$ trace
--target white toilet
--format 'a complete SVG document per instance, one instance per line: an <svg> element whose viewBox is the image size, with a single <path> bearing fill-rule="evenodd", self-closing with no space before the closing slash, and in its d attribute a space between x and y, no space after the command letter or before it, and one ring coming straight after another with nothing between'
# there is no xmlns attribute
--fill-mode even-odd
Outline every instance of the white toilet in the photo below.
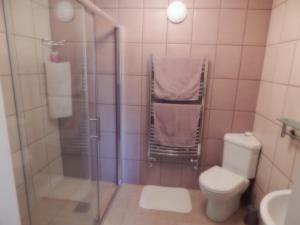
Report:
<svg viewBox="0 0 300 225"><path fill-rule="evenodd" d="M249 186L249 179L255 178L257 164L261 145L257 139L250 133L241 134L227 133L224 138L224 147L222 167L215 166L202 173L199 178L200 187L202 192L208 199L206 211L207 216L214 221L219 222L224 221L234 214L235 211L239 208L241 196Z"/></svg>

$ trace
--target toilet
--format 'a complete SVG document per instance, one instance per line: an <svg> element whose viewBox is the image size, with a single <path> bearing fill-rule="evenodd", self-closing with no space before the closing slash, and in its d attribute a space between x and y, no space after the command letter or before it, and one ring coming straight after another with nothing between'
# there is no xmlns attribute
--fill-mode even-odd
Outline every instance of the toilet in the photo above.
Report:
<svg viewBox="0 0 300 225"><path fill-rule="evenodd" d="M225 221L235 213L239 209L241 195L245 192L249 185L249 180L255 178L257 164L261 147L260 142L256 139L252 133L246 132L248 133L229 133L224 136L224 142L222 167L218 166L215 166L207 170L200 175L199 180L200 187L203 194L207 199L206 213L209 218L214 221L219 222Z"/></svg>

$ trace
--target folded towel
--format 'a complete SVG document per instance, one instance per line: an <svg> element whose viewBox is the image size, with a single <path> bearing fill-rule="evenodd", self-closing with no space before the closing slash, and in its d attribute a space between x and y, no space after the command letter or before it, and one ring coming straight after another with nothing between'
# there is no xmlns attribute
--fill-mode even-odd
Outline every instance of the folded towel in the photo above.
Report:
<svg viewBox="0 0 300 225"><path fill-rule="evenodd" d="M200 117L200 113L201 105L190 105L168 104L154 103L154 125L155 139L156 143L166 146L186 147L190 147L195 145L195 140L197 132L198 124Z"/></svg>
<svg viewBox="0 0 300 225"><path fill-rule="evenodd" d="M50 118L62 118L72 116L72 105L71 82L71 71L69 62L57 63L50 62L46 62L46 73L47 93L49 109L49 114Z"/></svg>
<svg viewBox="0 0 300 225"><path fill-rule="evenodd" d="M160 99L171 100L197 100L199 96L199 91L200 85L202 64L202 60L197 59L185 58L181 58L159 57L161 58L154 57L153 61L154 67L154 93L156 97Z"/></svg>

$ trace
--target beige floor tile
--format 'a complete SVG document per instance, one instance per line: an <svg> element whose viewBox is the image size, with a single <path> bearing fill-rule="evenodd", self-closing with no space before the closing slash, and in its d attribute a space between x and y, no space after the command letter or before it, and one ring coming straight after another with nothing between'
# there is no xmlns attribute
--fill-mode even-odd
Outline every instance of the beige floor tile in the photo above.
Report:
<svg viewBox="0 0 300 225"><path fill-rule="evenodd" d="M118 192L104 218L103 225L187 225L244 225L242 221L245 213L245 209L241 209L228 220L223 223L216 223L207 218L205 214L205 209L206 199L199 190L189 190L191 196L193 208L190 213L178 213L143 209L139 207L139 200L143 187L139 185L124 185L119 188ZM73 211L78 204L78 201L64 199L44 198L34 205L32 212L34 225L94 225L94 221L97 210L96 182L93 182L90 191L82 201L91 203L91 207L89 211L85 213L77 213ZM104 182L100 182L100 209L102 210L101 215L103 215L103 211L109 204L110 200L113 195L116 188L115 184ZM77 179L74 183L75 184L81 183ZM78 185L83 187L86 185Z"/></svg>
<svg viewBox="0 0 300 225"><path fill-rule="evenodd" d="M229 220L222 223L216 223L207 218L205 214L205 208L206 200L199 190L190 190L193 208L191 212L187 214L152 210L147 210L140 208L138 203L143 186L135 185L124 185L119 188L118 193L104 221L103 225L174 225L243 225L242 220L244 216L244 210L242 209L233 215Z"/></svg>

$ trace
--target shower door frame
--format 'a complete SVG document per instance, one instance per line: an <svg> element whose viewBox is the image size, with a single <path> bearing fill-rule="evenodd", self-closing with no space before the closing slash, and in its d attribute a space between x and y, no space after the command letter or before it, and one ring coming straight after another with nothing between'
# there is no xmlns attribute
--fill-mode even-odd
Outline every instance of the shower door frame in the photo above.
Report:
<svg viewBox="0 0 300 225"><path fill-rule="evenodd" d="M115 120L116 136L115 140L116 152L115 182L117 187L108 206L105 210L102 219L100 216L100 211L101 211L99 202L101 197L101 192L99 185L98 178L97 179L98 210L97 223L101 224L104 220L106 214L109 210L110 206L118 191L119 186L122 184L122 171L121 160L122 156L121 145L121 80L123 69L123 53L122 49L123 27L114 24L114 47L115 61L114 59L115 77L114 81L115 87ZM2 9L4 13L4 21L6 29L5 35L7 40L9 58L13 91L14 105L16 109L17 127L19 137L18 140L20 142L21 152L23 147L27 145L23 143L22 135L26 133L24 125L24 119L22 115L22 107L21 92L16 88L18 72L16 68L16 51L13 40L14 40L14 36L10 7L10 3L7 3L6 0L0 0L2 3ZM26 173L26 157L22 152L21 157L26 196L26 202L29 219L29 223L32 224L32 212L30 198L29 181L28 176ZM94 137L90 132L91 137L97 138L97 147L96 151L97 163L97 167L101 164L99 156L100 146L100 140L101 132L100 123ZM96 39L94 39L93 44L93 66L93 76L96 80L97 53L96 55ZM92 121L101 122L99 117L92 118L88 115L88 125ZM86 47L86 43L83 43L85 48L84 59L85 68L87 63ZM95 107L94 115L98 115L97 107ZM86 15L90 12L86 12L87 8L82 5ZM87 75L86 67L83 72L83 74ZM97 99L96 89L93 93ZM97 169L97 178L100 172ZM96 12L92 12L93 15L97 14ZM97 89L97 85L95 81L95 86ZM93 34L96 35L95 29Z"/></svg>

